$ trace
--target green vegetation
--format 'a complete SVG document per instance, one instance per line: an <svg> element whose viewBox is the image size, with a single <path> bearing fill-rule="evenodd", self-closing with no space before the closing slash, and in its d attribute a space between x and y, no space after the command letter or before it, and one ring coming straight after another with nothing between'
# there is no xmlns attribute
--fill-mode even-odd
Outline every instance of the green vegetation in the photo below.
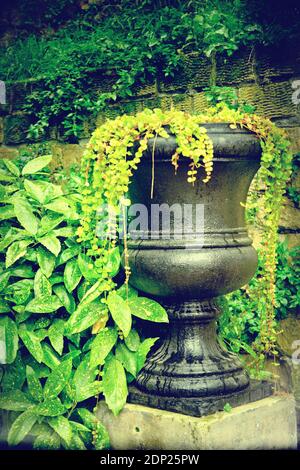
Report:
<svg viewBox="0 0 300 470"><path fill-rule="evenodd" d="M238 99L237 92L233 87L227 87L211 86L204 89L205 95L207 101L210 106L222 106L224 103L230 109L242 111L249 114L254 113L255 107Z"/></svg>
<svg viewBox="0 0 300 470"><path fill-rule="evenodd" d="M127 396L127 381L131 381L143 366L146 356L156 339L150 338L142 340L134 327L134 318L142 309L145 319L155 321L168 321L163 308L155 302L138 296L134 289L130 290L131 302L129 308L124 299L124 289L119 289L106 299L101 295L97 273L81 246L76 240L76 234L79 224L82 196L77 192L81 180L74 174L65 179L63 174L51 174L48 167L52 157L43 153L33 159L29 152L23 152L18 161L0 160L0 195L1 199L0 216L0 343L0 407L5 426L9 428L8 443L12 446L18 445L30 433L35 448L102 449L109 447L109 438L104 428L87 408L92 406L91 398L103 393L107 403L114 413L118 413L125 403ZM112 283L120 267L120 254L117 248L107 256L107 269ZM55 183L56 179L61 180L62 185Z"/></svg>
<svg viewBox="0 0 300 470"><path fill-rule="evenodd" d="M48 9L42 8L43 18L39 18L40 26L44 25L42 37L35 33L16 38L6 49L0 58L0 79L7 81L23 79L41 78L40 91L35 91L29 96L26 110L32 117L32 125L29 132L29 138L36 138L45 134L49 126L58 125L62 134L71 141L77 140L82 133L84 122L90 117L96 116L107 103L117 99L131 96L135 85L142 85L158 76L174 76L181 66L183 54L196 51L210 58L214 64L216 54L230 55L242 45L253 46L256 42L267 43L270 35L260 23L257 13L258 9L252 10L246 1L219 1L215 0L171 2L163 1L131 1L113 2L105 7L102 2L87 2L81 6L85 9L78 8L78 2L65 0L64 2L52 2ZM100 94L93 91L93 72L101 73L101 69L110 70L114 77L108 90ZM65 11L65 21L57 24L55 19L57 11ZM66 12L71 4L75 7L72 20ZM30 12L31 0L27 0ZM266 6L261 15L265 17ZM32 24L38 20L33 16Z"/></svg>
<svg viewBox="0 0 300 470"><path fill-rule="evenodd" d="M210 1L201 2L183 2L178 6L160 6L155 8L133 7L132 2L123 2L122 9L116 8L99 21L96 15L89 11L72 20L56 31L45 32L43 36L31 35L15 40L1 57L0 67L2 78L8 80L44 77L51 78L62 75L74 68L87 72L104 68L115 70L121 79L123 71L134 77L134 72L142 77L146 74L152 75L158 70L167 75L174 73L182 52L201 51L208 57L217 52L225 52L229 55L240 46L262 38L261 28L248 17L244 2L239 1L229 2Z"/></svg>
<svg viewBox="0 0 300 470"><path fill-rule="evenodd" d="M299 188L295 187L293 184L293 175L296 175L299 170L300 164L300 155L299 153L294 156L293 160L292 169L292 175L291 182L292 182L287 189L287 195L290 200L294 203L295 207L300 208L300 197Z"/></svg>
<svg viewBox="0 0 300 470"><path fill-rule="evenodd" d="M240 125L257 133L263 150L260 173L265 182L266 190L264 201L266 212L264 242L260 251L261 259L257 277L247 287L245 296L235 293L229 297L229 305L220 321L221 338L232 350L249 352L260 367L266 354L276 355L276 308L287 307L287 295L294 306L297 302L297 265L283 264L276 281L276 254L278 219L286 182L290 174L291 160L285 133L269 121L220 103L203 115L191 116L179 111L146 110L135 116L124 116L109 120L94 132L83 159L81 176L74 174L67 178L60 172L52 174L47 168L52 159L41 146L39 155L32 159L29 151L23 152L19 161L2 160L0 164L1 197L0 248L0 338L5 347L1 349L1 379L0 408L6 412L9 445L18 445L29 434L34 440L34 448L103 449L110 445L106 430L86 408L94 396L103 395L109 408L116 416L125 404L128 392L127 383L132 381L142 368L147 355L157 338L142 338L136 327L135 318L157 322L168 322L164 308L154 301L140 296L128 283L130 276L126 238L122 245L118 239L117 223L129 203L126 195L132 174L143 155L148 139L160 135L167 138L164 126L169 125L177 140L178 147L170 162L176 171L180 153L191 160L186 180L193 185L200 165L204 167L206 174L203 185L213 176L213 146L200 122L231 122L233 127ZM131 159L125 158L135 142L139 144ZM279 260L285 260L289 253L279 248ZM96 236L99 222L103 228L105 236ZM99 211L99 204L110 211ZM124 271L120 266L123 251ZM278 284L275 297L275 280Z"/></svg>
<svg viewBox="0 0 300 470"><path fill-rule="evenodd" d="M260 334L260 318L257 314L256 307L256 301L251 295L251 291L257 291L259 280L263 272L263 260L259 255L259 264L256 274L248 285L226 296L221 299L222 314L219 320L219 336L223 343L234 352L239 353L246 352L255 357L255 353L253 347L255 348L255 342ZM295 248L290 250L284 242L277 243L277 258L275 292L276 296L275 311L275 319L278 321L297 311L300 301L299 295L300 291L300 264L299 260L300 248Z"/></svg>

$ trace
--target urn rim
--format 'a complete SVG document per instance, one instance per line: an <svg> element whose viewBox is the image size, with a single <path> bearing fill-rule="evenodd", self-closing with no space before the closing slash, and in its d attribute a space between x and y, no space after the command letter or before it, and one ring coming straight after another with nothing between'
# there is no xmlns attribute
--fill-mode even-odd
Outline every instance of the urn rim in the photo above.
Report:
<svg viewBox="0 0 300 470"><path fill-rule="evenodd" d="M249 160L260 162L262 151L259 138L254 132L247 129L238 124L236 128L229 127L233 124L229 122L209 122L198 124L207 130L207 134L211 139L213 144L214 154L213 160ZM169 134L169 138L159 136L149 139L147 148L142 155L148 160L152 158L153 148L155 143L155 157L158 163L165 162L169 162L171 157L177 148L176 136L169 131L169 126L163 126ZM188 158L180 156L182 161L188 161Z"/></svg>

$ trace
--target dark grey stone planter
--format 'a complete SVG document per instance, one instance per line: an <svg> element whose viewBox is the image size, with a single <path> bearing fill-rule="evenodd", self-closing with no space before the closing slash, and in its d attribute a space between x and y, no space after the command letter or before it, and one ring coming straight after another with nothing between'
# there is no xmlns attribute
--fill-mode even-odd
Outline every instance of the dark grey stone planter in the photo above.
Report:
<svg viewBox="0 0 300 470"><path fill-rule="evenodd" d="M260 143L255 135L243 129L231 129L227 123L204 124L214 144L214 167L211 181L206 184L202 182L201 171L194 186L187 182L188 159L181 156L176 176L170 160L176 146L175 138L157 138L155 150L154 198L150 197L152 166L152 153L153 139L149 142L148 149L134 175L130 191L131 202L145 204L150 210L151 204L204 204L204 231L203 246L199 243L200 237L185 233L182 240L174 240L174 226L171 222L171 239L129 239L129 260L132 272L129 282L142 293L156 299L166 307L171 322L165 330L159 345L149 357L132 390L129 399L134 402L169 410L199 416L219 410L228 402L233 406L260 397L257 386L254 391L249 386L249 379L239 360L235 355L224 350L216 340L216 318L220 311L215 300L218 296L235 290L249 281L256 270L257 256L247 232L244 216L244 207L240 204L245 202L250 183L259 167L261 152Z"/></svg>

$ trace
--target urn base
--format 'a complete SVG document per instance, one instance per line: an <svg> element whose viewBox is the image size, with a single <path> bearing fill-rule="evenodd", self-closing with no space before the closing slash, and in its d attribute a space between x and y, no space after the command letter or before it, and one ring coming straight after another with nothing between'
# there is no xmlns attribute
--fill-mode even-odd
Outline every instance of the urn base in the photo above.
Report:
<svg viewBox="0 0 300 470"><path fill-rule="evenodd" d="M249 387L242 391L220 396L198 397L185 397L159 396L144 392L133 386L129 386L129 393L128 402L134 404L142 405L158 409L180 413L191 416L198 417L206 416L225 409L228 404L233 408L241 405L254 402L262 399L271 396L273 392L271 383L264 381L259 381L251 380Z"/></svg>
<svg viewBox="0 0 300 470"><path fill-rule="evenodd" d="M249 387L249 378L241 363L236 355L224 349L217 339L216 330L216 319L220 312L220 310L214 298L206 301L183 301L164 304L168 314L170 322L166 329L166 334L160 338L154 350L150 352L146 362L136 379L136 385L139 390L148 394L163 397L174 397L175 400L192 398L199 399L200 404L204 398L215 401L217 397L225 397L225 402L233 394L239 394Z"/></svg>

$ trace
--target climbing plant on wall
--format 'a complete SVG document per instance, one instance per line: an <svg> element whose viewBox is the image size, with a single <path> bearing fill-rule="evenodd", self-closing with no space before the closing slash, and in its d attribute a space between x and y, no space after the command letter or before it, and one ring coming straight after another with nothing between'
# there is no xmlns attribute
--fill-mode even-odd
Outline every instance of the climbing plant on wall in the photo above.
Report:
<svg viewBox="0 0 300 470"><path fill-rule="evenodd" d="M4 50L0 57L0 79L7 81L37 79L39 83L28 97L24 109L31 118L28 137L32 140L47 136L47 132L52 125L58 127L60 136L71 141L77 141L82 136L89 119L93 119L107 104L123 98L131 98L136 86L143 86L161 76L166 77L173 76L181 69L184 55L197 51L212 61L212 85L216 82L215 70L216 56L221 55L226 58L242 46L254 47L256 43L269 45L286 36L295 39L299 31L298 25L300 14L298 5L270 6L270 0L257 2L241 0L229 1L211 0L191 2L187 0L173 2L156 0L142 1L125 0L118 2L64 0L47 3L40 1L37 9L33 0L19 1L7 4L7 14L3 18L3 29L7 28L14 16L21 31L12 43L4 38ZM104 70L111 73L112 82L107 90L96 93L93 73L102 74Z"/></svg>

